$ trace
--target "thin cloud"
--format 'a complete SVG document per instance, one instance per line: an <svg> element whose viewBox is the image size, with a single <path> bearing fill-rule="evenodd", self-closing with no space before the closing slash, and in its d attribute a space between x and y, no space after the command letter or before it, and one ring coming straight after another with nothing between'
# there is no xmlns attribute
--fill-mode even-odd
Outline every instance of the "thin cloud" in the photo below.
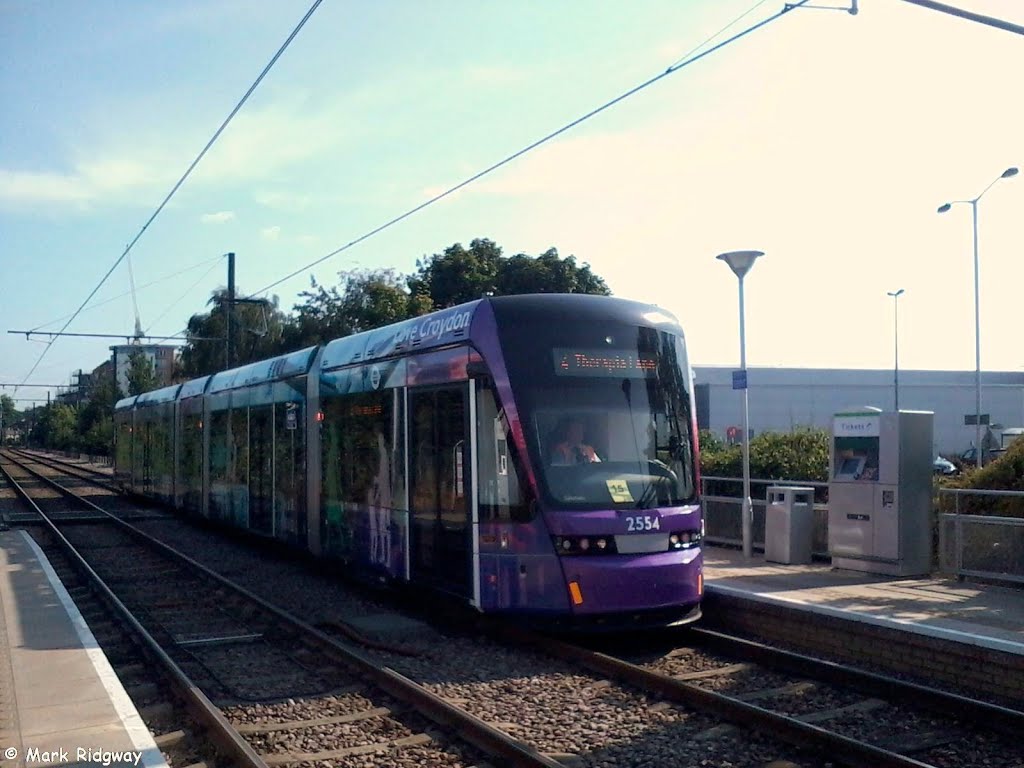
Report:
<svg viewBox="0 0 1024 768"><path fill-rule="evenodd" d="M292 212L298 212L309 209L314 199L309 195L277 191L261 190L254 193L254 201L260 205L276 210Z"/></svg>
<svg viewBox="0 0 1024 768"><path fill-rule="evenodd" d="M222 211L214 213L201 215L199 220L203 223L209 223L218 224L227 222L235 219L237 215L232 211Z"/></svg>
<svg viewBox="0 0 1024 768"><path fill-rule="evenodd" d="M77 144L67 148L67 159L58 170L13 170L0 168L0 205L30 207L69 204L118 205L157 202L190 163L195 146L201 146L205 136L192 126L179 129L165 123L145 131L136 126L129 135L113 130L81 131L104 136L101 140L83 143L79 135L72 140ZM345 132L338 129L337 107L308 108L301 97L292 97L265 108L240 115L191 176L188 186L217 186L268 178L311 158L324 155L347 139ZM309 204L307 199L269 196L266 203L289 204L294 208ZM170 143L166 136L173 134L176 138Z"/></svg>
<svg viewBox="0 0 1024 768"><path fill-rule="evenodd" d="M59 203L87 203L95 198L96 190L80 175L45 172L19 172L0 170L0 202L20 204Z"/></svg>
<svg viewBox="0 0 1024 768"><path fill-rule="evenodd" d="M277 241L280 237L281 231L281 227L277 225L265 228L260 231L260 236L266 240Z"/></svg>
<svg viewBox="0 0 1024 768"><path fill-rule="evenodd" d="M463 74L465 81L469 83L487 85L507 85L525 80L525 74L523 70L500 66L474 66L466 69Z"/></svg>

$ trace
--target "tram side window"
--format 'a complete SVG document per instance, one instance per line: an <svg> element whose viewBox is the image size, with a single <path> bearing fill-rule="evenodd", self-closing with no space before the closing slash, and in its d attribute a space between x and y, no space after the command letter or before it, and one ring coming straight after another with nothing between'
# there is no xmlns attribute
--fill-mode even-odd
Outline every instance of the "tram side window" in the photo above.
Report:
<svg viewBox="0 0 1024 768"><path fill-rule="evenodd" d="M210 474L211 482L220 483L227 481L229 468L229 435L228 410L214 411L211 416L210 433Z"/></svg>
<svg viewBox="0 0 1024 768"><path fill-rule="evenodd" d="M123 482L130 483L131 477L132 443L132 413L129 411L116 416L117 430L115 449L116 461L115 465L118 478Z"/></svg>
<svg viewBox="0 0 1024 768"><path fill-rule="evenodd" d="M481 382L478 386L477 409L478 459L478 506L481 520L526 522L530 516L521 489L518 457L503 413L499 412L492 389Z"/></svg>
<svg viewBox="0 0 1024 768"><path fill-rule="evenodd" d="M249 479L249 441L248 408L232 408L229 424L229 434L231 449L230 481L237 487L247 486Z"/></svg>
<svg viewBox="0 0 1024 768"><path fill-rule="evenodd" d="M392 398L390 390L360 394L347 398L343 410L343 445L342 452L345 457L343 465L348 476L343 484L343 498L346 502L391 508L391 471L392 441Z"/></svg>

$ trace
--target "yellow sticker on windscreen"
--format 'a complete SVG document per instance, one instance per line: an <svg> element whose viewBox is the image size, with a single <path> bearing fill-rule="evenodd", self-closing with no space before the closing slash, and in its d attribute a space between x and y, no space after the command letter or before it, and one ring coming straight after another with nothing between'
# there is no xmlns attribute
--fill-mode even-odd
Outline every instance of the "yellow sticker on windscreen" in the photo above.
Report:
<svg viewBox="0 0 1024 768"><path fill-rule="evenodd" d="M622 479L608 479L606 484L613 501L618 502L633 502L634 500L630 492L626 480Z"/></svg>

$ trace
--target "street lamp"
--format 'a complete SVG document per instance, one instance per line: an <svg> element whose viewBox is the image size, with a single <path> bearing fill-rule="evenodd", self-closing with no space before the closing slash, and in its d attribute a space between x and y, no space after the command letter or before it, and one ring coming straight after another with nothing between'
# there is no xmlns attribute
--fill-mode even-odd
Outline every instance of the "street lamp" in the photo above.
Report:
<svg viewBox="0 0 1024 768"><path fill-rule="evenodd" d="M887 292L887 295L894 298L894 389L895 411L899 413L899 376L898 353L898 297L904 293L904 289L901 288L894 292Z"/></svg>
<svg viewBox="0 0 1024 768"><path fill-rule="evenodd" d="M723 253L715 258L726 262L738 279L739 289L740 366L741 370L738 385L735 380L733 387L743 389L743 406L742 427L743 431L742 454L743 482L742 523L742 540L744 557L752 557L752 503L750 487L749 424L749 410L745 348L744 278L758 257L765 255L760 251L747 250Z"/></svg>
<svg viewBox="0 0 1024 768"><path fill-rule="evenodd" d="M978 239L978 202L987 191L1001 179L1010 178L1018 174L1018 168L1010 167L994 180L975 198L968 200L956 200L943 204L937 209L937 213L946 213L954 204L961 203L970 204L972 208L973 220L974 283L975 307L976 362L975 377L975 420L976 430L975 451L976 465L979 469L982 465L981 432L981 391L980 374L981 370L980 355L980 297L979 274Z"/></svg>

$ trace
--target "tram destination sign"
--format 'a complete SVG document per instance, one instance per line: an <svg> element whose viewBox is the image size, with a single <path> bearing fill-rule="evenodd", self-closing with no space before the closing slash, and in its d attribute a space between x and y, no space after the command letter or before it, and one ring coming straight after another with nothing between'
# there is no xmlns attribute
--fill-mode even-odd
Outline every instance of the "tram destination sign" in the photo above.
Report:
<svg viewBox="0 0 1024 768"><path fill-rule="evenodd" d="M627 378L653 378L657 374L658 361L655 355L643 355L634 350L624 349L598 349L554 348L553 353L554 371L557 376Z"/></svg>

